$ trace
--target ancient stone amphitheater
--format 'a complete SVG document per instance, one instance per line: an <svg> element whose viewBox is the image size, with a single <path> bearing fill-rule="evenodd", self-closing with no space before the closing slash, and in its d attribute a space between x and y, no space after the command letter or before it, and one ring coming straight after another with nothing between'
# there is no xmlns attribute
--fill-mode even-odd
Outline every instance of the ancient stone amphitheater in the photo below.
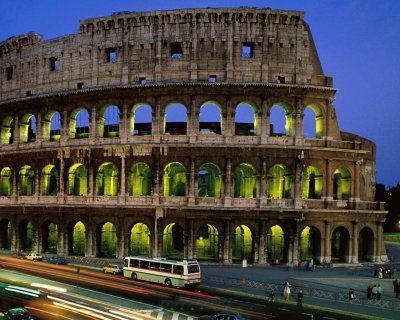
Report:
<svg viewBox="0 0 400 320"><path fill-rule="evenodd" d="M356 135L340 131L333 104L336 91L331 77L324 75L309 26L304 20L304 12L249 8L215 9L208 8L147 12L125 12L80 21L79 33L45 41L35 32L9 38L0 43L0 110L1 132L0 161L0 247L3 252L31 251L62 255L96 257L121 257L129 255L143 255L196 258L200 260L227 263L247 261L256 264L297 262L313 259L315 263L374 261L385 261L387 257L382 240L383 204L374 201L375 183L375 143Z"/></svg>

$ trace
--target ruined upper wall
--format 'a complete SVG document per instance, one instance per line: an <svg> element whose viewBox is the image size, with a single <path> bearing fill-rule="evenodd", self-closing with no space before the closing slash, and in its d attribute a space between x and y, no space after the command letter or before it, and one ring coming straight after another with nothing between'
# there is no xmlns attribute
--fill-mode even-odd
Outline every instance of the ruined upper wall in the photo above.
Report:
<svg viewBox="0 0 400 320"><path fill-rule="evenodd" d="M0 43L0 92L1 100L45 92L110 85L123 85L135 83L216 81L229 82L259 82L266 83L279 81L299 85L332 86L332 78L324 76L308 25L303 20L304 12L246 8L236 9L193 9L147 12L124 12L105 17L85 20L81 22L78 34L45 41L36 33L11 38Z"/></svg>

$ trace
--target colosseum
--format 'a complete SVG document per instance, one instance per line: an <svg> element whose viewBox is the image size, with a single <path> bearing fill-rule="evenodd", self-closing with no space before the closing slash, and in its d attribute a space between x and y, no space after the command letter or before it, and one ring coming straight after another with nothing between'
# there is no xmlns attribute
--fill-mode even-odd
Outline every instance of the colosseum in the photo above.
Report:
<svg viewBox="0 0 400 320"><path fill-rule="evenodd" d="M382 228L386 213L383 204L375 201L375 143L356 135L340 131L333 103L336 95L332 77L324 75L309 26L304 19L305 12L242 7L242 8L192 9L146 12L118 12L106 17L82 20L77 33L47 40L34 32L9 38L0 43L0 110L1 132L0 161L0 249L5 255L31 251L65 256L110 257L120 258L129 255L145 255L179 258L184 257L225 264L247 262L255 264L282 263L297 264L299 260L320 263L358 263L364 261L383 262L387 261Z"/></svg>

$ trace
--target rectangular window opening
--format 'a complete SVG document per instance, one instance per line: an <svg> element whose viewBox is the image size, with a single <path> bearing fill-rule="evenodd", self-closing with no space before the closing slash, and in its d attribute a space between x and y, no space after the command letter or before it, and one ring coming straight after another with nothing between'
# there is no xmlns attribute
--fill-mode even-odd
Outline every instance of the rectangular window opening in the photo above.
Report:
<svg viewBox="0 0 400 320"><path fill-rule="evenodd" d="M59 68L59 60L55 57L51 57L50 60L50 70L53 71L57 71Z"/></svg>
<svg viewBox="0 0 400 320"><path fill-rule="evenodd" d="M176 59L181 59L183 56L182 43L176 42L175 43L171 43L171 58Z"/></svg>
<svg viewBox="0 0 400 320"><path fill-rule="evenodd" d="M278 76L277 83L284 84L285 82L285 77L281 76Z"/></svg>
<svg viewBox="0 0 400 320"><path fill-rule="evenodd" d="M208 82L213 83L215 83L217 80L217 76L215 75L209 75L209 77Z"/></svg>
<svg viewBox="0 0 400 320"><path fill-rule="evenodd" d="M147 81L145 77L140 77L139 80L139 84L142 84L143 85L147 83Z"/></svg>
<svg viewBox="0 0 400 320"><path fill-rule="evenodd" d="M27 92L26 90L26 95L27 97L32 96L32 92L33 91L29 90Z"/></svg>
<svg viewBox="0 0 400 320"><path fill-rule="evenodd" d="M246 42L242 44L242 58L247 59L253 58L254 56L254 43L253 43Z"/></svg>
<svg viewBox="0 0 400 320"><path fill-rule="evenodd" d="M7 67L6 70L6 79L8 80L12 80L13 76L13 67Z"/></svg>
<svg viewBox="0 0 400 320"><path fill-rule="evenodd" d="M117 61L117 56L116 49L114 48L109 48L107 49L106 50L106 58L108 63L116 63Z"/></svg>
<svg viewBox="0 0 400 320"><path fill-rule="evenodd" d="M83 82L79 82L78 84L77 82L77 89L82 89L84 84Z"/></svg>

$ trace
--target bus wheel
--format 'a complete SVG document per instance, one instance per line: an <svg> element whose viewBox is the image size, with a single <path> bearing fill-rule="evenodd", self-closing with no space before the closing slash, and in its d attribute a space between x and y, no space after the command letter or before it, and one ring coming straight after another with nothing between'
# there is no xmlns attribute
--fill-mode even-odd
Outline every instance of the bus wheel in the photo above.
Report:
<svg viewBox="0 0 400 320"><path fill-rule="evenodd" d="M168 287L171 287L172 285L172 283L170 279L166 279L165 281L165 285Z"/></svg>
<svg viewBox="0 0 400 320"><path fill-rule="evenodd" d="M131 277L133 281L134 280L137 280L137 274L136 273L132 273Z"/></svg>

